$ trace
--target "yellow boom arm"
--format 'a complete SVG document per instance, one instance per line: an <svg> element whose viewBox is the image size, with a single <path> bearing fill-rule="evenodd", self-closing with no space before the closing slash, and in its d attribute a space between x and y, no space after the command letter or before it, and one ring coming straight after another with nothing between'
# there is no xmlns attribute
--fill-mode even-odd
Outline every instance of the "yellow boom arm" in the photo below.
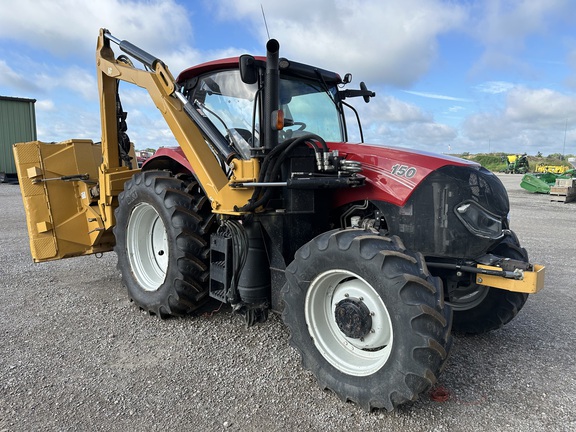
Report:
<svg viewBox="0 0 576 432"><path fill-rule="evenodd" d="M215 156L213 144L191 117L192 112L189 103L176 87L175 81L168 68L159 60L128 42L116 39L106 29L100 29L96 53L102 129L101 146L88 140L71 140L56 144L38 142L18 143L13 147L27 218L32 254L35 261L44 261L111 250L115 244L112 228L115 224L114 211L117 206L117 196L123 190L124 184L139 169L131 169L120 157L118 138L117 97L118 81L125 81L146 89L168 125L191 165L195 175L211 203L213 212L232 215L241 213L238 209L242 208L252 196L253 188L233 187L234 183L255 183L259 173L258 159L243 160L235 157L233 153L223 163ZM118 44L120 49L146 65L149 70L137 69L127 57L116 59L110 41Z"/></svg>
<svg viewBox="0 0 576 432"><path fill-rule="evenodd" d="M118 136L116 114L116 88L118 80L130 82L148 91L154 103L161 113L194 170L195 175L202 186L216 213L238 214L237 209L245 205L252 195L253 189L231 188L232 182L254 182L258 176L258 159L245 160L234 159L228 163L233 175L229 179L200 130L184 109L185 100L182 96L178 97L175 81L167 66L125 41L118 41L105 30L101 28L97 48L97 59L98 79L101 101L102 143L103 161L100 174L101 196L99 203L106 221L113 221L111 210L113 197L119 192L114 186L115 181L129 178L132 173L124 173L125 167L120 166L118 150ZM153 70L149 71L138 69L129 64L115 59L110 44L110 40L117 42L121 48L145 62L149 62Z"/></svg>

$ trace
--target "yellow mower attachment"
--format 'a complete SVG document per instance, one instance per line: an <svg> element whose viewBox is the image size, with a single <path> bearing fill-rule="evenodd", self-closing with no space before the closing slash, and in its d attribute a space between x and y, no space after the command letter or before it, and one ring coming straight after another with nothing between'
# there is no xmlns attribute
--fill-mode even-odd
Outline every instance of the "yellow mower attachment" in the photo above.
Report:
<svg viewBox="0 0 576 432"><path fill-rule="evenodd" d="M13 148L26 215L32 255L35 262L45 261L112 250L114 239L112 232L105 228L94 187L98 184L99 174L98 170L102 157L101 146L89 140L70 140L59 143L46 143L38 141L15 144Z"/></svg>

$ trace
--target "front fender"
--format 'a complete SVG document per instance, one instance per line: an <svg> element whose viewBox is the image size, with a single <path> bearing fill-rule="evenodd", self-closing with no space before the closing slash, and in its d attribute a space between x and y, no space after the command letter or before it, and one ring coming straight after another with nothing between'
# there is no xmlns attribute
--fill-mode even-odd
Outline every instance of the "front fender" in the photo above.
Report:
<svg viewBox="0 0 576 432"><path fill-rule="evenodd" d="M182 173L191 174L195 173L191 165L180 147L162 147L156 151L154 155L147 160L142 166L142 171L157 170L157 169L164 170L168 170L175 174Z"/></svg>

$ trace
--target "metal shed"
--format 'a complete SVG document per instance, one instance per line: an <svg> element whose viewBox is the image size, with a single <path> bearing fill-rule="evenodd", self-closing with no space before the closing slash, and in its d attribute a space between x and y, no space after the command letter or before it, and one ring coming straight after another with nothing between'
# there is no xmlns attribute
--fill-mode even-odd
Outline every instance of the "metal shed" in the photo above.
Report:
<svg viewBox="0 0 576 432"><path fill-rule="evenodd" d="M37 138L35 108L35 99L0 96L0 181L10 177L16 177L16 168L12 151L13 144L19 142L35 141Z"/></svg>

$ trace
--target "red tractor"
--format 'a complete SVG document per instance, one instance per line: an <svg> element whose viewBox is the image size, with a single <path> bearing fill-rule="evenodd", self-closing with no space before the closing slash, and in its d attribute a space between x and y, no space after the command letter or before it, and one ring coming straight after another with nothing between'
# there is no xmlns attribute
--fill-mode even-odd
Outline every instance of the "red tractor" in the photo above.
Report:
<svg viewBox="0 0 576 432"><path fill-rule="evenodd" d="M102 106L102 145L78 140L53 145L36 142L15 145L34 257L36 262L114 250L129 297L141 308L160 316L189 314L211 298L230 305L250 324L265 321L270 310L280 313L291 334L290 341L323 387L367 409L393 407L416 398L435 383L452 347L451 332L480 333L499 328L514 318L529 296L543 287L543 266L529 264L528 256L509 226L509 200L500 179L476 163L426 152L349 142L345 112L351 112L362 137L359 115L348 101L358 97L367 102L376 95L361 82L360 89L344 89L352 78L280 57L278 41L268 41L266 57L243 56L206 63L183 71L175 80L161 60L126 41L121 41L102 29L98 43L97 58ZM159 150L139 168L133 166L126 117L119 102L118 81L129 81L147 89L181 146ZM73 155L97 155L92 158L72 156L78 167L45 156L68 151ZM112 42L127 54L114 58ZM59 206L44 208L50 200L58 199ZM134 66L132 58L145 64L145 70ZM45 244L51 240L56 245L46 253ZM37 161L30 154L41 154Z"/></svg>

